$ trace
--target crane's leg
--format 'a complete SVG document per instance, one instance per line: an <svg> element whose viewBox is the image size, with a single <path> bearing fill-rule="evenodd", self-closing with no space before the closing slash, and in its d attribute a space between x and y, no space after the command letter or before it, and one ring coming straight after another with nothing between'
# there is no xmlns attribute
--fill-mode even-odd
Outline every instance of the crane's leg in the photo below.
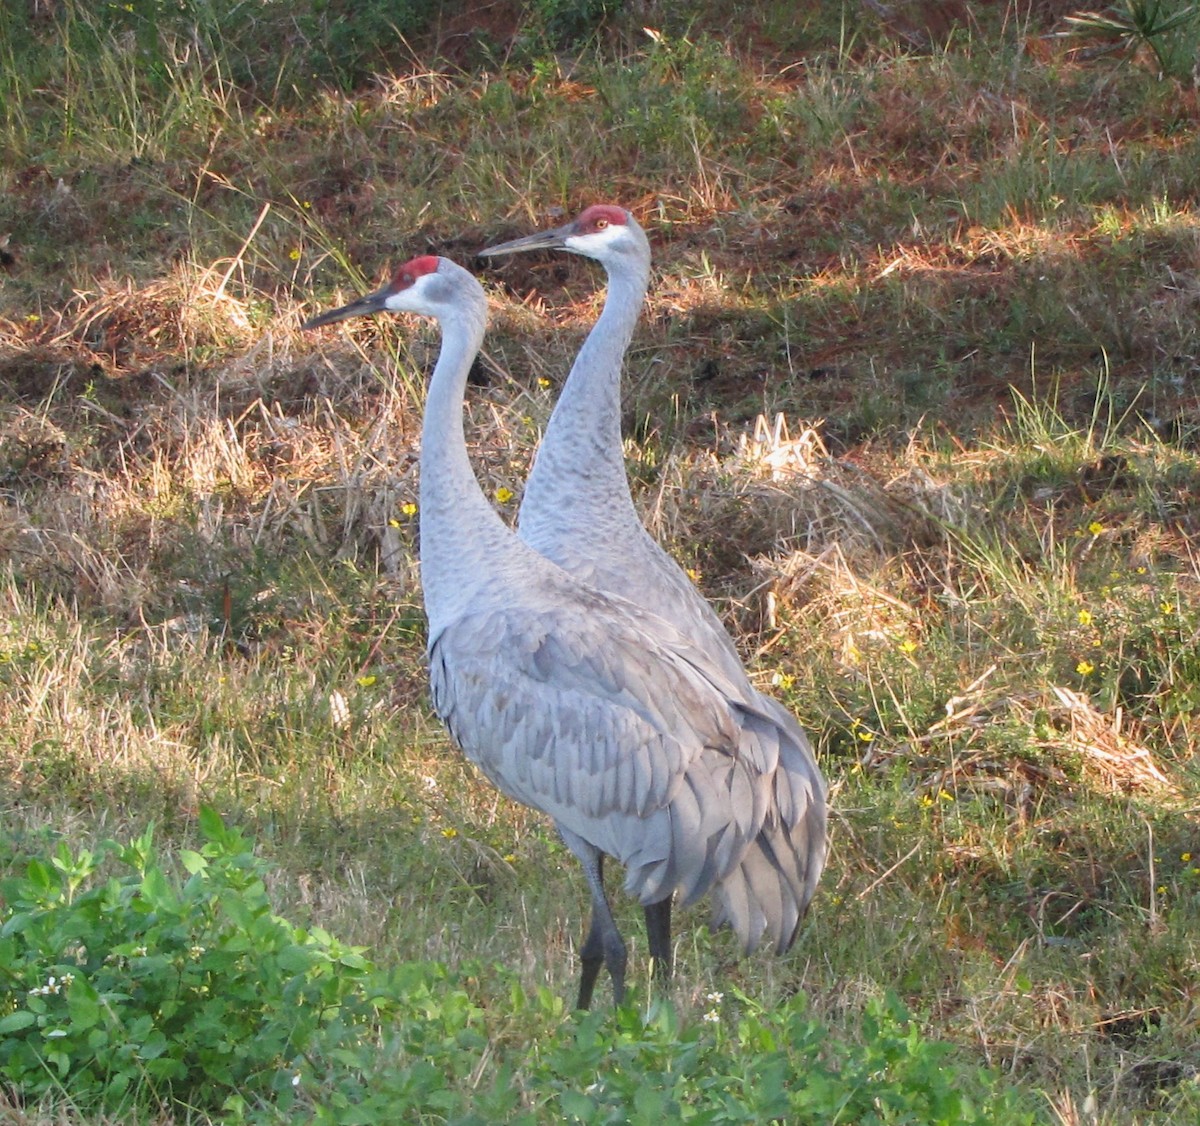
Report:
<svg viewBox="0 0 1200 1126"><path fill-rule="evenodd" d="M603 885L603 854L592 845L559 826L559 831L564 841L581 862L592 895L592 918L588 934L581 950L581 975L577 1009L589 1009L596 981L602 964L607 967L613 983L614 1004L619 1005L623 1002L627 952L608 904Z"/></svg>
<svg viewBox="0 0 1200 1126"><path fill-rule="evenodd" d="M585 1010L589 1008L600 968L604 961L604 935L599 913L593 908L589 931L580 952L581 974L576 1009ZM598 874L602 877L602 856L597 865Z"/></svg>
<svg viewBox="0 0 1200 1126"><path fill-rule="evenodd" d="M673 957L670 933L671 923L672 895L664 899L644 907L649 950L653 964L653 974L660 982L669 980L673 971Z"/></svg>

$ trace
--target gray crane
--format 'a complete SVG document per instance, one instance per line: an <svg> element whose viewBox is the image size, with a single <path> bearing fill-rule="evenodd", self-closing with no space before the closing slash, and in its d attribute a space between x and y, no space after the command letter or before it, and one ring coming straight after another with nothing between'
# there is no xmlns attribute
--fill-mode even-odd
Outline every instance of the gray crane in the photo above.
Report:
<svg viewBox="0 0 1200 1126"><path fill-rule="evenodd" d="M519 511L520 537L572 574L605 591L619 595L647 609L698 644L779 728L780 755L774 786L780 800L769 811L751 860L759 862L761 870L748 886L767 886L772 872L781 884L785 914L768 920L767 925L779 953L789 949L824 866L826 855L827 789L805 733L784 706L752 688L733 642L714 610L677 563L648 533L634 508L625 467L621 427L620 369L643 306L650 278L651 252L645 233L628 210L605 204L590 206L567 225L482 249L481 256L493 256L546 248L566 250L599 260L606 269L609 283L603 311L576 357L540 444ZM669 916L670 900L646 915L651 953L666 975L670 973Z"/></svg>
<svg viewBox="0 0 1200 1126"><path fill-rule="evenodd" d="M433 705L460 749L504 794L548 814L584 869L592 899L592 919L582 950L578 1007L588 1008L601 965L611 974L615 1003L623 1000L627 954L604 891L602 865L605 854L626 867L625 888L650 909L677 894L687 904L711 892L716 922L730 924L746 947L786 912L783 881L762 879L763 828L770 816L792 825L805 815L777 770L786 734L757 695L726 674L720 662L669 624L633 603L584 584L518 538L494 510L473 475L464 434L463 400L467 376L484 334L488 303L475 277L445 258L426 256L407 262L380 290L306 322L309 329L359 315L404 311L435 318L441 325L442 347L431 377L421 433L419 512L421 577L428 624L428 657Z"/></svg>

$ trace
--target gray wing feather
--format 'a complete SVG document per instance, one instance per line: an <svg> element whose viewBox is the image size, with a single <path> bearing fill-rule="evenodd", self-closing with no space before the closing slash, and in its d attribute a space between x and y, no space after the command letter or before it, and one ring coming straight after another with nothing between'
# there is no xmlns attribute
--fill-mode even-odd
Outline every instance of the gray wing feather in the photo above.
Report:
<svg viewBox="0 0 1200 1126"><path fill-rule="evenodd" d="M430 669L433 704L464 753L505 793L543 812L628 866L627 886L646 903L679 889L689 898L705 892L735 864L757 831L755 802L740 808L755 784L739 746L742 734L732 703L679 654L643 634L624 619L551 610L531 614L512 609L471 615L449 625L430 644Z"/></svg>
<svg viewBox="0 0 1200 1126"><path fill-rule="evenodd" d="M750 848L744 851L738 864L715 888L713 926L731 925L747 952L756 947L765 932L778 953L784 953L793 943L824 866L827 847L827 802L825 786L806 737L789 713L770 697L760 697L765 715L746 714L747 726L770 729L778 740L779 768L773 775L767 813Z"/></svg>
<svg viewBox="0 0 1200 1126"><path fill-rule="evenodd" d="M805 734L782 704L728 678L722 668L652 615L629 606L616 615L601 597L592 605L531 611L512 606L473 614L453 623L429 643L433 705L464 752L505 793L552 816L557 822L627 866L626 888L647 904L677 891L685 905L714 888L715 923L731 925L744 949L753 949L766 933L779 952L790 947L825 862L826 791Z"/></svg>

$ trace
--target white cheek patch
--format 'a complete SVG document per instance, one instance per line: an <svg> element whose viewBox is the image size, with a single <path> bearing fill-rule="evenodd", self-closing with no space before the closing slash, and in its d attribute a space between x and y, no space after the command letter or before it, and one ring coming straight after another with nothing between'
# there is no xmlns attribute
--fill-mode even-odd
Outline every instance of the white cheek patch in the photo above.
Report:
<svg viewBox="0 0 1200 1126"><path fill-rule="evenodd" d="M564 241L564 246L569 250L584 254L600 252L607 241L600 235L595 233L584 235L571 236Z"/></svg>

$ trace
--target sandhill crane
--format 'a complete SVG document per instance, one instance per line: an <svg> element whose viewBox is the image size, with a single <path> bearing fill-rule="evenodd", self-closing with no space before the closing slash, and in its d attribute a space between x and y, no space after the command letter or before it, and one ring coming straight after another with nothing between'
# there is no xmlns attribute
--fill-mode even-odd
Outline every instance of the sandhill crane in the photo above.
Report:
<svg viewBox="0 0 1200 1126"><path fill-rule="evenodd" d="M779 727L781 748L776 790L789 791L779 807L791 809L796 820L786 824L775 809L770 811L762 833L764 847L772 853L772 866L782 875L798 921L813 895L826 858L827 791L808 739L792 715L777 701L752 689L732 640L717 615L685 573L646 531L633 505L625 467L620 418L620 370L645 299L650 275L651 250L645 233L628 210L605 204L591 206L564 226L485 248L479 254L489 256L546 248L566 250L599 260L606 269L609 283L603 311L576 358L540 443L519 512L520 537L577 577L650 610L701 646ZM777 948L786 951L794 937L795 929L778 935ZM670 948L663 970L670 973Z"/></svg>
<svg viewBox="0 0 1200 1126"><path fill-rule="evenodd" d="M578 1007L588 1007L601 965L609 969L616 1003L623 1000L626 952L603 889L603 856L611 856L626 868L625 889L638 897L669 950L669 916L659 906L677 893L686 904L712 892L715 923L729 923L747 949L767 930L778 945L789 941L797 920L783 880L768 878L762 830L768 815L794 826L806 810L792 807L793 787L779 785L779 761L786 734L746 684L727 677L718 662L667 623L619 596L601 593L566 572L515 536L488 502L471 469L464 432L463 399L468 370L483 340L487 307L483 289L470 273L444 258L424 256L405 263L383 289L306 322L310 329L358 315L403 310L437 319L443 332L441 350L430 381L421 435L419 502L421 579L428 624L428 657L433 705L462 752L504 793L549 815L585 872L592 898L592 921L582 949Z"/></svg>

